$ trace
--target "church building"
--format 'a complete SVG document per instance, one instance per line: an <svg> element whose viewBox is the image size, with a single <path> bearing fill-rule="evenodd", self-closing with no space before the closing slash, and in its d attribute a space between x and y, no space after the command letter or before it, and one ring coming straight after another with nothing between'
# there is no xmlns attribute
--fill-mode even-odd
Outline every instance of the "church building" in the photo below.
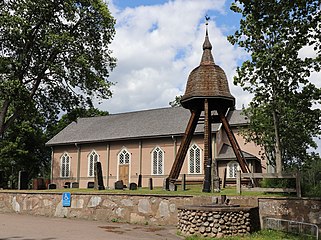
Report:
<svg viewBox="0 0 321 240"><path fill-rule="evenodd" d="M260 158L260 148L253 143L246 143L239 131L248 126L248 119L238 110L234 110L235 98L230 94L225 73L220 67L215 64L211 51L212 47L208 38L207 29L203 49L203 55L200 65L191 72L187 85L185 94L182 98L182 107L164 108L108 115L99 117L81 118L72 123L46 143L52 150L51 181L61 188L67 183L78 182L80 188L86 188L90 182L94 182L94 168L96 161L101 163L104 186L108 188L113 188L116 181L122 180L124 184L137 183L140 175L142 182L142 187L147 187L151 177L155 186L163 186L164 180L169 176L180 146L183 145L188 147L181 170L179 167L180 175L185 174L187 180L203 181L207 162L204 157L212 159L214 169L220 179L227 183L235 183L236 172L240 169L240 166L230 142L230 135L226 135L226 127L219 122L211 121L219 114L220 118L228 121L229 127L232 131L239 146L239 150L244 157L249 171L254 172L266 172L266 162ZM191 132L192 140L182 144L186 135L185 129L189 122L192 111L202 111L195 123L195 131ZM207 109L202 105L205 100L207 104Z"/></svg>
<svg viewBox="0 0 321 240"><path fill-rule="evenodd" d="M116 181L121 180L127 185L132 182L138 183L138 176L142 174L142 186L147 188L149 177L153 179L154 186L162 186L164 180L169 174L182 139L190 114L189 110L179 107L174 107L107 115L99 117L81 118L69 125L49 141L46 145L52 148L52 182L56 184L58 188L62 188L66 182L78 182L81 188L86 188L88 182L94 181L94 163L99 161L102 166L104 185L108 188L113 188ZM225 133L220 123L212 124L213 159L217 162L219 176L222 180L225 170L227 182L235 183L235 178L239 165ZM248 121L240 110L228 111L227 118L252 172L263 172L266 164L260 159L258 147L253 143L246 143L242 136L238 134L240 130L248 125ZM203 124L198 124L189 148L181 173L186 174L186 178L190 180L200 180L204 178L203 143Z"/></svg>

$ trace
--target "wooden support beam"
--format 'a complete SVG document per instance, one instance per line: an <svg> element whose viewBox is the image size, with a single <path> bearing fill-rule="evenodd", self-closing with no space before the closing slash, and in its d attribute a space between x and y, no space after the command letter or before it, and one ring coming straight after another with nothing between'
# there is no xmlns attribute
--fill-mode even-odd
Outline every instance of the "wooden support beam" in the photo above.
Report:
<svg viewBox="0 0 321 240"><path fill-rule="evenodd" d="M195 130L200 116L201 112L200 110L192 110L191 112L191 116L188 123L187 127L183 136L183 138L174 162L170 173L168 178L170 183L174 183L177 179L179 175L184 162L185 157L186 155Z"/></svg>
<svg viewBox="0 0 321 240"><path fill-rule="evenodd" d="M211 126L211 112L209 104L207 99L205 99L204 104L204 174L205 172L203 187L203 192L211 192L211 179L212 155L212 147Z"/></svg>
<svg viewBox="0 0 321 240"><path fill-rule="evenodd" d="M250 170L246 162L242 152L237 142L233 132L231 129L229 124L223 112L219 110L218 109L218 113L224 129L231 144L233 150L240 165L241 169L243 173L247 173L251 171Z"/></svg>

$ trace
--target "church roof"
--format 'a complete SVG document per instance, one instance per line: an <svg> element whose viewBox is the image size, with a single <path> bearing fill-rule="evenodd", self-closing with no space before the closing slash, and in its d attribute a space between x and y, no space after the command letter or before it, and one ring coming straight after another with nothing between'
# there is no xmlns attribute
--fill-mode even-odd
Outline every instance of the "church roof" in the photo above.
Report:
<svg viewBox="0 0 321 240"><path fill-rule="evenodd" d="M219 152L218 156L215 158L218 160L228 160L235 159L235 154L232 147L224 143L220 151ZM258 158L254 155L244 151L242 151L243 155L245 158L246 159L256 159Z"/></svg>
<svg viewBox="0 0 321 240"><path fill-rule="evenodd" d="M185 131L190 115L190 111L181 107L173 107L169 108L164 108L122 113L105 116L85 118L79 118L77 121L70 124L45 144L48 146L61 145L66 145L78 143L104 142L134 139L153 138L176 136L181 136ZM247 125L248 121L244 115L241 115L241 110L229 111L227 118L231 126ZM201 134L203 131L203 125L199 124L196 129L195 134ZM213 131L217 131L221 124L215 123L212 127Z"/></svg>

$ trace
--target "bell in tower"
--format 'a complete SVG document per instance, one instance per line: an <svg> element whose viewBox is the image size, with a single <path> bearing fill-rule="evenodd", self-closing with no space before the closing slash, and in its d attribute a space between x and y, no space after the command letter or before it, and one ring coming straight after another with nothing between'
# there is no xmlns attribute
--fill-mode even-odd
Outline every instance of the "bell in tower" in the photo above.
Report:
<svg viewBox="0 0 321 240"><path fill-rule="evenodd" d="M188 78L185 93L181 99L181 105L191 111L191 116L184 134L181 145L179 149L167 181L166 188L172 190L176 188L173 186L178 177L184 162L193 134L201 116L201 113L204 112L204 171L203 192L210 192L213 179L213 186L217 192L219 189L219 180L216 166L212 169L212 132L211 126L213 121L212 111L216 110L223 127L226 133L243 172L249 172L249 169L245 161L241 151L228 122L225 115L229 108L234 108L235 104L235 98L231 95L225 73L222 68L215 64L211 50L212 46L209 40L207 25L208 27L208 22L206 22L206 32L201 61L199 66L192 70ZM212 177L212 170L214 176Z"/></svg>

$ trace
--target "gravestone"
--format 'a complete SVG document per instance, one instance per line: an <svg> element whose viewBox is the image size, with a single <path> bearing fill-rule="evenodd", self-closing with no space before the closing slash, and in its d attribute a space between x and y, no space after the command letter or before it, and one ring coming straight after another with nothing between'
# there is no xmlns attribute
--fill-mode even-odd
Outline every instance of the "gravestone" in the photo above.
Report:
<svg viewBox="0 0 321 240"><path fill-rule="evenodd" d="M48 189L56 189L56 184L52 183L50 184L48 184Z"/></svg>
<svg viewBox="0 0 321 240"><path fill-rule="evenodd" d="M130 183L129 188L129 190L137 190L137 184L135 183Z"/></svg>
<svg viewBox="0 0 321 240"><path fill-rule="evenodd" d="M36 178L34 179L33 180L33 189L36 190L42 190L46 189L46 187L45 182L43 178Z"/></svg>
<svg viewBox="0 0 321 240"><path fill-rule="evenodd" d="M28 173L25 171L19 171L18 186L18 190L24 190L28 189Z"/></svg>
<svg viewBox="0 0 321 240"><path fill-rule="evenodd" d="M142 186L142 176L143 175L139 174L138 179L138 187L141 188Z"/></svg>
<svg viewBox="0 0 321 240"><path fill-rule="evenodd" d="M149 178L149 185L148 183L149 190L153 190L153 179L151 178Z"/></svg>
<svg viewBox="0 0 321 240"><path fill-rule="evenodd" d="M114 188L117 190L123 190L124 186L123 181L121 180L117 181L116 181L114 185Z"/></svg>
<svg viewBox="0 0 321 240"><path fill-rule="evenodd" d="M165 178L163 181L163 190L169 190L169 178Z"/></svg>
<svg viewBox="0 0 321 240"><path fill-rule="evenodd" d="M87 184L87 188L94 188L95 187L95 183L93 182L88 182Z"/></svg>
<svg viewBox="0 0 321 240"><path fill-rule="evenodd" d="M104 190L105 188L103 183L103 179L101 163L100 162L96 162L95 165L95 189L100 190Z"/></svg>
<svg viewBox="0 0 321 240"><path fill-rule="evenodd" d="M170 182L169 185L169 191L177 191L177 185L174 183Z"/></svg>
<svg viewBox="0 0 321 240"><path fill-rule="evenodd" d="M71 184L71 188L79 188L79 183L77 182L72 182Z"/></svg>

